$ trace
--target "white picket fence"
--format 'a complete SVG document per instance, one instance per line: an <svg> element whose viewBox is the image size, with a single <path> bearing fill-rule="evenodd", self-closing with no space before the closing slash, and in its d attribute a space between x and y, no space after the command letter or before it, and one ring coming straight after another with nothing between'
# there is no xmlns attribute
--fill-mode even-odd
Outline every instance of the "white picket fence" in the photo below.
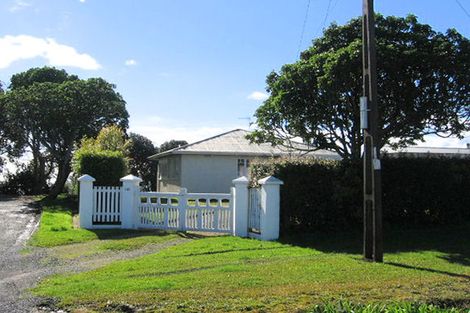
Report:
<svg viewBox="0 0 470 313"><path fill-rule="evenodd" d="M279 189L282 182L274 177L268 177L259 181L261 187L257 189L249 189L247 177L243 177L233 180L234 185L230 193L187 193L186 189L182 188L179 193L141 192L140 185L141 179L131 175L121 178L122 187L93 186L95 179L88 175L84 175L79 178L80 186L79 211L80 215L80 227L89 229L110 228L137 229L152 229L230 233L237 236L245 237L249 236L265 240L276 240L279 235Z"/></svg>
<svg viewBox="0 0 470 313"><path fill-rule="evenodd" d="M211 232L225 232L230 233L232 230L232 217L231 194L180 193L140 192L140 202L138 208L138 223L141 228L173 229L178 230L187 230Z"/></svg>

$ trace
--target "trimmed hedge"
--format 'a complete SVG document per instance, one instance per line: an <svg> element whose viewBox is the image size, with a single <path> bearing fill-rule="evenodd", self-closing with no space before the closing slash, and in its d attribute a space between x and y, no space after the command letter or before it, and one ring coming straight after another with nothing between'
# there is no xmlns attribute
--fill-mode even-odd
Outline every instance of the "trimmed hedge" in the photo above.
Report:
<svg viewBox="0 0 470 313"><path fill-rule="evenodd" d="M122 152L118 151L101 150L97 151L88 150L80 151L80 150L75 153L73 162L74 172L79 176L85 174L90 175L96 179L95 185L102 186L120 186L120 179L127 174L127 162Z"/></svg>
<svg viewBox="0 0 470 313"><path fill-rule="evenodd" d="M362 201L362 162L340 161L331 161L303 158L299 159L282 159L256 160L251 164L250 171L253 186L257 180L266 176L272 175L284 181L281 191L281 231L300 229L304 230L325 229L336 230L362 227L363 206ZM402 225L427 225L459 223L470 219L470 159L430 158L383 158L382 164L383 214L385 224Z"/></svg>

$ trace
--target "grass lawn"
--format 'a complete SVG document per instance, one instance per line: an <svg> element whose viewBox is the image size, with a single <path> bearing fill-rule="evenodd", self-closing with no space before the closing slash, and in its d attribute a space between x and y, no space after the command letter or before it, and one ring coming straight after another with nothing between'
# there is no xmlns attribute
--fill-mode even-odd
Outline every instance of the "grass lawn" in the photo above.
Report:
<svg viewBox="0 0 470 313"><path fill-rule="evenodd" d="M436 229L405 231L387 231L385 239L386 251L383 264L368 263L361 260L361 236L357 234L326 234L286 238L281 242L268 242L224 236L204 238L167 248L159 253L124 261L119 261L95 270L78 274L54 276L42 281L33 291L37 295L58 298L61 306L101 311L123 311L123 303L154 311L175 312L251 311L258 312L295 312L310 308L312 312L329 311L324 307L314 307L325 300L341 299L355 303L379 303L383 305L399 302L435 303L441 306L449 305L458 307L463 313L470 304L470 239L469 224L453 229ZM441 312L428 307L428 309L391 310L387 312ZM371 309L355 310L355 312L378 312Z"/></svg>
<svg viewBox="0 0 470 313"><path fill-rule="evenodd" d="M77 210L77 205L75 200L62 195L57 200L41 200L42 214L39 228L30 239L29 244L33 246L44 247L50 247L94 241L88 245L82 247L88 251L82 251L71 246L70 252L63 258L73 258L78 255L89 255L97 253L101 251L118 250L131 250L143 247L148 244L153 244L177 238L179 236L175 233L171 233L155 231L106 230L87 230L74 227L73 222L73 212Z"/></svg>

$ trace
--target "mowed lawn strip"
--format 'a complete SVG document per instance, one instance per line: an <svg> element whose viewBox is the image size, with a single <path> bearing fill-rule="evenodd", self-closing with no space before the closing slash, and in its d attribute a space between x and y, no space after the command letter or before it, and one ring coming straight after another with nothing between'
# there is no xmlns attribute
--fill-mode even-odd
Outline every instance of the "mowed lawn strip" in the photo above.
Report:
<svg viewBox="0 0 470 313"><path fill-rule="evenodd" d="M77 253L84 254L93 254L102 251L125 250L132 250L140 248L148 244L155 244L174 239L179 237L176 233L156 231L140 231L115 229L103 230L90 230L74 227L73 222L73 211L76 211L77 204L75 200L62 194L57 200L46 200L40 201L42 212L39 228L33 235L29 242L30 245L40 247L51 247L95 241L86 246L87 252L77 251ZM71 254L63 257L74 258L72 247Z"/></svg>
<svg viewBox="0 0 470 313"><path fill-rule="evenodd" d="M362 303L385 303L409 301L448 303L463 307L469 304L470 282L468 227L462 227L450 231L446 230L402 231L387 234L393 239L385 242L391 249L385 255L385 264L368 263L361 260L359 239L354 236L313 236L295 244L260 241L227 236L201 239L165 249L159 253L125 261L120 261L93 271L72 275L60 275L44 280L33 292L38 295L59 298L61 305L72 307L84 306L99 310L112 303L125 303L165 311L234 311L247 310L290 311L309 307L326 299L344 299ZM397 238L405 238L402 251L396 250ZM314 245L307 245L310 239Z"/></svg>
<svg viewBox="0 0 470 313"><path fill-rule="evenodd" d="M44 200L38 201L42 209L42 213L39 228L33 235L29 242L30 245L41 247L50 247L67 244L83 242L98 239L98 233L84 229L74 228L72 211L76 206L76 201L61 194L56 200Z"/></svg>

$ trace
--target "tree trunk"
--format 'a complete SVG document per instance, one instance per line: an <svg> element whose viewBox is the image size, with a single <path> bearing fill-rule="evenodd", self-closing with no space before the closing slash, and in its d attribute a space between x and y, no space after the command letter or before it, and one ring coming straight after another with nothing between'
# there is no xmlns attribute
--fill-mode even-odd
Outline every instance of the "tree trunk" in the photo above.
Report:
<svg viewBox="0 0 470 313"><path fill-rule="evenodd" d="M47 179L45 171L46 171L46 164L44 156L42 155L39 149L34 148L33 150L32 148L33 160L32 162L33 166L34 185L32 190L32 194L41 194L44 192L46 185L46 181Z"/></svg>
<svg viewBox="0 0 470 313"><path fill-rule="evenodd" d="M58 164L58 171L57 178L50 191L47 197L49 199L56 199L59 194L63 191L64 187L64 186L71 171L70 161L70 157Z"/></svg>

